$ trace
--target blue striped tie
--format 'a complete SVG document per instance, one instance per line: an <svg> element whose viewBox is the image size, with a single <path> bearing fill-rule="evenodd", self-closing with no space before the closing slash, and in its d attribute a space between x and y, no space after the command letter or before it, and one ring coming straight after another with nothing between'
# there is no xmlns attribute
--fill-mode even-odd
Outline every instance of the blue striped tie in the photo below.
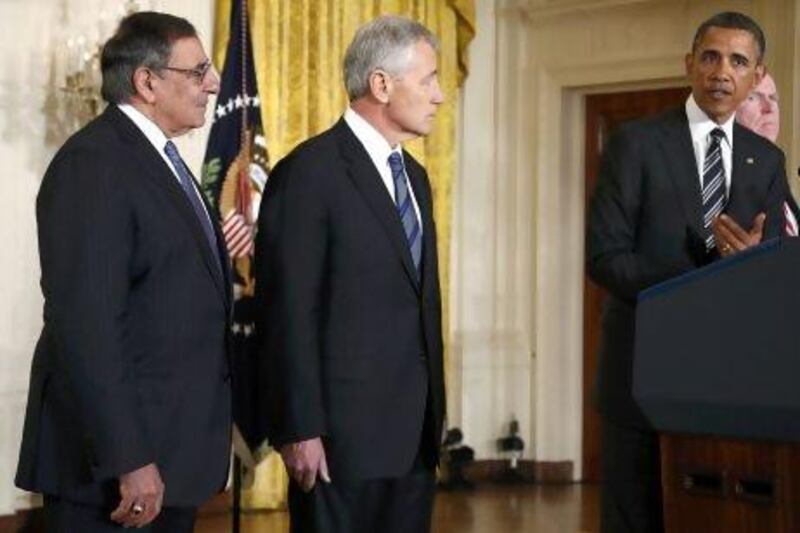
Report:
<svg viewBox="0 0 800 533"><path fill-rule="evenodd" d="M193 183L193 178L191 176L176 147L172 141L167 141L164 150L166 154L172 163L178 175L182 188L188 199L202 227L213 255L217 258L217 266L221 269L219 254L216 237L209 217L203 206Z"/></svg>
<svg viewBox="0 0 800 533"><path fill-rule="evenodd" d="M702 200L703 208L703 223L706 249L710 251L716 247L714 236L711 227L714 220L723 210L725 203L725 174L722 159L721 140L726 138L724 131L718 127L710 132L711 139L705 157L703 172Z"/></svg>
<svg viewBox="0 0 800 533"><path fill-rule="evenodd" d="M403 226L411 254L414 265L419 276L422 249L421 228L413 204L408 185L407 179L401 154L397 152L392 152L388 159L395 187L395 201L398 214Z"/></svg>

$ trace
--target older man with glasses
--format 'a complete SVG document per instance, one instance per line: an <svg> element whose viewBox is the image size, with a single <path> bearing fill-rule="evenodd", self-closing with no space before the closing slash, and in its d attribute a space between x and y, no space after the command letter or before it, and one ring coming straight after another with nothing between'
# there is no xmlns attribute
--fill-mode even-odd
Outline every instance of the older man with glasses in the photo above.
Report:
<svg viewBox="0 0 800 533"><path fill-rule="evenodd" d="M165 533L192 532L197 506L226 484L230 445L230 371L227 351L231 298L228 259L217 225L172 139L204 124L207 101L220 85L192 25L182 18L146 11L126 17L102 51L103 96L110 104L101 116L70 138L55 156L44 177L36 202L44 302L44 326L34 355L25 425L16 482L20 488L43 493L46 525L49 532L112 532L130 526Z"/></svg>

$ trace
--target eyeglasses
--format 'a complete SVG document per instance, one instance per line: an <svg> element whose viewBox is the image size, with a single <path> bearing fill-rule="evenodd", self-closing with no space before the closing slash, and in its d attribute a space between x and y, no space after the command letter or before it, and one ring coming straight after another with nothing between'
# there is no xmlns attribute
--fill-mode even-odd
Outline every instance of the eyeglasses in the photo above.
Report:
<svg viewBox="0 0 800 533"><path fill-rule="evenodd" d="M212 62L207 61L194 68L182 68L166 66L161 68L161 70L167 70L182 73L194 81L198 85L202 84L207 74L212 68Z"/></svg>

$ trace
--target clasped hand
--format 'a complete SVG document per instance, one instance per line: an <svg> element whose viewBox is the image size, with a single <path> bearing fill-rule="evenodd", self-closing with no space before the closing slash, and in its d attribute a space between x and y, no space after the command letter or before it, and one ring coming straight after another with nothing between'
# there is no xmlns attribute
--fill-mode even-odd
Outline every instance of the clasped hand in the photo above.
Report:
<svg viewBox="0 0 800 533"><path fill-rule="evenodd" d="M716 218L712 223L712 229L717 249L721 256L725 257L747 249L760 243L762 239L764 226L766 215L760 212L754 219L752 227L750 231L746 231L740 226L727 214L723 214Z"/></svg>

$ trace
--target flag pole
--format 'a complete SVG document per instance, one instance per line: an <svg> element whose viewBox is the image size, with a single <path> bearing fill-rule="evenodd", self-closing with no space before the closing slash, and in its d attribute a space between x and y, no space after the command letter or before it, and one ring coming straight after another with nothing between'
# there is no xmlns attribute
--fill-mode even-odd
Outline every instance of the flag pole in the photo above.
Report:
<svg viewBox="0 0 800 533"><path fill-rule="evenodd" d="M241 513L242 469L241 460L238 453L234 453L233 474L233 482L232 533L240 533ZM248 9L247 0L242 0L239 8L241 29L240 33L242 41L241 48L241 72L242 76L241 95L247 95L247 46L248 24L247 13ZM248 151L246 146L247 140L247 105L243 105L242 110L242 117L240 145ZM247 184L246 175L239 177L240 188L242 183ZM243 165L242 173L248 173L248 165ZM248 152L245 161L251 160ZM246 206L238 206L242 209ZM245 213L250 210L246 208Z"/></svg>
<svg viewBox="0 0 800 533"><path fill-rule="evenodd" d="M242 470L241 460L236 453L234 454L233 465L233 492L232 515L232 533L240 533L241 509L241 491L242 479L241 468Z"/></svg>

